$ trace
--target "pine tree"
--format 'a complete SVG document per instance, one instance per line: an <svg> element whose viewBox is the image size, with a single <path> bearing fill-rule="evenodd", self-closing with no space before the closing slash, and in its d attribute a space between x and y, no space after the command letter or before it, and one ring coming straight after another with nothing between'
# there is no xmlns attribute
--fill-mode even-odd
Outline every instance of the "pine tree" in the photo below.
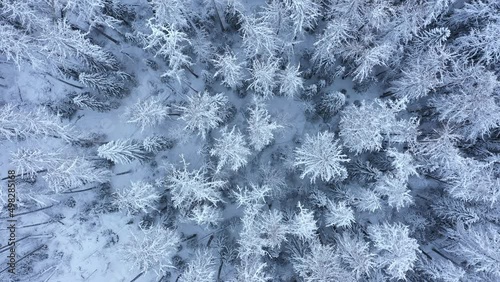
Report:
<svg viewBox="0 0 500 282"><path fill-rule="evenodd" d="M459 222L457 225L455 230L451 229L448 229L447 236L456 242L448 248L448 250L466 261L467 265L473 268L476 273L483 273L492 275L496 279L500 279L500 233L497 227L490 224L486 225L474 225L466 229L463 224Z"/></svg>
<svg viewBox="0 0 500 282"><path fill-rule="evenodd" d="M143 161L148 157L140 145L130 140L119 139L107 143L97 148L98 156L109 160L115 163L122 164L128 164L136 160Z"/></svg>
<svg viewBox="0 0 500 282"><path fill-rule="evenodd" d="M363 277L370 276L370 272L374 269L376 265L375 260L375 255L370 252L370 247L369 243L364 240L360 235L345 232L337 238L338 248L338 252L340 255L341 261L347 264L348 268L351 269L354 274L355 278L359 281Z"/></svg>
<svg viewBox="0 0 500 282"><path fill-rule="evenodd" d="M296 272L307 282L320 281L339 281L354 282L355 280L351 273L345 270L341 263L339 254L338 254L333 246L327 245L323 245L315 241L311 246L311 251L304 256L297 256L293 257L293 266Z"/></svg>
<svg viewBox="0 0 500 282"><path fill-rule="evenodd" d="M85 93L79 93L73 96L71 96L72 100L71 101L77 106L81 108L88 108L96 111L103 112L109 111L113 108L110 102L108 101L102 101L88 92L83 92Z"/></svg>
<svg viewBox="0 0 500 282"><path fill-rule="evenodd" d="M242 64L238 62L237 58L231 50L228 47L223 55L217 55L213 62L217 70L214 75L214 77L218 76L222 77L222 83L226 86L234 89L242 84L243 70Z"/></svg>
<svg viewBox="0 0 500 282"><path fill-rule="evenodd" d="M241 134L234 125L230 132L226 127L221 132L221 138L215 138L216 142L214 146L210 151L210 156L218 156L218 162L216 170L219 173L224 166L229 165L232 171L236 171L242 166L246 165L248 156L251 154L250 150L246 147L247 145L242 134Z"/></svg>
<svg viewBox="0 0 500 282"><path fill-rule="evenodd" d="M211 282L216 280L216 276L217 272L216 267L216 257L209 250L203 249L195 251L194 258L188 264L186 269L179 278L179 282Z"/></svg>
<svg viewBox="0 0 500 282"><path fill-rule="evenodd" d="M416 239L409 237L409 228L401 223L392 224L384 223L383 224L373 225L369 226L368 231L371 239L375 245L375 247L381 251L379 261L381 267L385 267L385 271L394 279L406 279L406 272L413 269L414 266L417 259L417 255L420 251L419 246Z"/></svg>
<svg viewBox="0 0 500 282"><path fill-rule="evenodd" d="M217 127L222 123L224 114L223 112L228 103L227 97L221 93L219 93L212 95L205 91L205 92L196 94L191 96L188 96L186 105L178 106L178 107L182 112L180 119L186 121L186 129L197 132L204 139L206 138L206 134L211 130Z"/></svg>
<svg viewBox="0 0 500 282"><path fill-rule="evenodd" d="M115 193L114 203L119 209L124 211L128 214L134 214L138 212L148 213L151 210L155 210L157 204L161 198L159 194L156 190L154 186L149 183L141 181L131 182L130 186L121 189Z"/></svg>
<svg viewBox="0 0 500 282"><path fill-rule="evenodd" d="M142 132L147 127L151 127L156 126L162 123L169 115L169 107L164 105L161 100L157 97L152 97L146 100L140 100L132 106L127 108L123 116L127 119L127 123L134 123L140 125Z"/></svg>
<svg viewBox="0 0 500 282"><path fill-rule="evenodd" d="M226 182L221 180L210 180L206 175L207 172L205 167L201 167L199 170L188 171L188 167L189 163L186 163L183 156L181 156L182 169L178 169L174 168L171 173L167 177L167 188L171 194L174 207L181 209L188 209L195 203L199 203L206 202L215 205L219 202L222 201L220 189L226 185Z"/></svg>
<svg viewBox="0 0 500 282"><path fill-rule="evenodd" d="M148 27L151 29L152 33L145 38L145 45L144 49L150 49L154 50L156 56L162 56L168 60L169 70L163 75L175 78L180 82L183 74L184 67L188 67L192 64L189 56L185 54L185 48L191 44L191 42L188 38L187 34L181 31L174 26L167 26L151 19L148 22Z"/></svg>
<svg viewBox="0 0 500 282"><path fill-rule="evenodd" d="M34 138L53 137L60 138L67 142L73 141L77 138L77 134L71 126L63 124L59 122L57 116L52 115L48 111L41 107L39 107L32 111L27 111L23 109L18 109L14 104L6 104L1 108L0 115L0 137L7 140L20 139Z"/></svg>
<svg viewBox="0 0 500 282"><path fill-rule="evenodd" d="M269 57L266 62L259 60L254 60L252 68L250 71L252 75L252 82L249 84L248 89L251 89L265 98L270 98L273 94L273 89L277 86L277 82L276 78L278 70L278 65L279 61L273 57Z"/></svg>
<svg viewBox="0 0 500 282"><path fill-rule="evenodd" d="M300 91L304 89L303 84L303 79L300 75L302 74L299 70L300 66L299 64L296 68L288 64L285 69L278 73L278 77L280 82L279 93L289 98L295 97Z"/></svg>
<svg viewBox="0 0 500 282"><path fill-rule="evenodd" d="M292 221L290 224L290 229L291 234L296 235L300 240L304 241L308 241L313 240L316 236L317 227L316 222L313 211L309 211L311 210L304 208L300 202L297 205L299 209L299 213L294 216Z"/></svg>
<svg viewBox="0 0 500 282"><path fill-rule="evenodd" d="M304 170L300 177L303 178L307 175L310 175L311 184L315 182L316 178L319 178L324 181L337 180L344 180L347 176L347 171L345 167L340 164L343 162L348 162L349 160L346 155L342 154L341 149L333 133L325 132L324 132L312 137L308 135L301 148L295 150L296 157L295 159L294 166L304 166Z"/></svg>
<svg viewBox="0 0 500 282"><path fill-rule="evenodd" d="M147 272L153 270L159 277L164 275L169 268L174 268L172 262L172 258L176 251L176 250L180 243L180 237L176 230L164 229L160 224L152 226L150 229L141 229L141 232L131 232L131 240L127 241L120 250L123 260L131 262L134 268L138 268L142 272Z"/></svg>
<svg viewBox="0 0 500 282"><path fill-rule="evenodd" d="M355 221L354 211L351 207L347 206L345 202L341 202L335 203L329 200L327 206L328 212L325 219L327 227L332 226L343 228L349 228Z"/></svg>
<svg viewBox="0 0 500 282"><path fill-rule="evenodd" d="M321 6L313 0L286 0L285 3L285 9L287 10L289 19L290 19L294 28L293 34L295 38L295 36L303 34L305 30L312 30L317 20L321 15Z"/></svg>
<svg viewBox="0 0 500 282"><path fill-rule="evenodd" d="M277 38L274 31L272 27L270 27L268 22L267 22L261 18L256 18L252 16L244 16L241 20L241 27L240 31L242 32L242 44L245 50L246 54L248 58L253 58L257 55L264 55L272 57L277 49Z"/></svg>
<svg viewBox="0 0 500 282"><path fill-rule="evenodd" d="M217 226L223 219L222 215L222 211L218 208L208 204L201 204L203 205L198 205L192 209L190 215L189 213L188 219L194 222L199 225L212 226Z"/></svg>
<svg viewBox="0 0 500 282"><path fill-rule="evenodd" d="M266 146L270 144L274 138L273 130L274 131L283 127L274 122L271 122L271 117L268 113L263 102L255 101L254 106L250 108L250 112L248 120L248 128L249 134L250 144L256 151L260 151Z"/></svg>
<svg viewBox="0 0 500 282"><path fill-rule="evenodd" d="M83 72L78 75L78 80L84 85L100 92L101 93L115 97L121 97L125 96L126 92L125 82L131 79L130 75L120 71L116 72L111 72L99 72L89 73Z"/></svg>

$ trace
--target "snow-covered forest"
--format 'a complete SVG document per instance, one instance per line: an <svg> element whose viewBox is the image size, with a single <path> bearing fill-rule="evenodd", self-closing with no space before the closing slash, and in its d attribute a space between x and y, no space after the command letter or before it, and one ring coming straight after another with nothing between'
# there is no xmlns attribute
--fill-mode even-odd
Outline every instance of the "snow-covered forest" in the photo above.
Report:
<svg viewBox="0 0 500 282"><path fill-rule="evenodd" d="M0 5L0 201L2 207L0 215L0 281L49 282L87 281L104 282L239 282L294 281L321 282L379 281L500 282L500 1L489 0L1 0Z"/></svg>

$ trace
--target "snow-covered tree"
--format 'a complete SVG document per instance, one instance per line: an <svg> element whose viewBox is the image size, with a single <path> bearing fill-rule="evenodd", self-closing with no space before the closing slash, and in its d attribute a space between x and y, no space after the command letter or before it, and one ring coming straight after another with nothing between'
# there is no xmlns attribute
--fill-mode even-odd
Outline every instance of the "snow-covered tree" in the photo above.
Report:
<svg viewBox="0 0 500 282"><path fill-rule="evenodd" d="M347 203L356 207L358 210L363 211L374 212L382 207L381 200L379 196L372 190L356 186L354 187L351 186L347 189L346 194Z"/></svg>
<svg viewBox="0 0 500 282"><path fill-rule="evenodd" d="M431 260L425 260L424 264L420 268L434 280L436 281L453 282L459 282L466 278L466 271L449 260L441 258L434 258Z"/></svg>
<svg viewBox="0 0 500 282"><path fill-rule="evenodd" d="M409 227L399 223L391 224L387 223L368 226L368 233L376 248L380 250L379 257L377 261L393 279L406 279L406 275L407 271L412 270L417 260L417 255L420 251L419 246L416 239L409 237Z"/></svg>
<svg viewBox="0 0 500 282"><path fill-rule="evenodd" d="M325 69L329 69L335 66L337 60L341 52L343 45L347 44L353 37L353 27L344 16L339 18L331 20L327 25L324 32L314 44L314 52L312 58L318 69L324 68Z"/></svg>
<svg viewBox="0 0 500 282"><path fill-rule="evenodd" d="M410 194L410 190L407 189L407 184L405 179L388 175L384 175L376 182L374 186L374 190L380 195L387 196L387 200L390 207L395 207L399 211L400 208L403 208L413 203L413 199Z"/></svg>
<svg viewBox="0 0 500 282"><path fill-rule="evenodd" d="M125 188L121 188L121 189L115 192L114 204L121 210L126 212L128 214L133 214L139 212L147 213L151 210L155 210L160 198L160 194L156 190L156 189L152 184L142 181L132 182L131 180L131 185Z"/></svg>
<svg viewBox="0 0 500 282"><path fill-rule="evenodd" d="M45 151L38 149L20 148L11 154L11 164L16 167L16 171L24 176L33 177L43 172L42 178L47 182L48 188L57 193L65 191L85 185L89 183L105 183L109 181L111 173L108 169L96 167L96 164L85 158L77 156L69 156L61 150L51 151Z"/></svg>
<svg viewBox="0 0 500 282"><path fill-rule="evenodd" d="M433 100L432 104L440 114L438 118L442 121L445 120L452 123L465 126L463 135L468 139L473 141L477 138L481 138L490 133L492 129L500 126L500 106L497 100L499 84L495 75L490 77L496 82L487 84L483 82L475 89L470 89L470 92L459 91ZM492 87L488 90L485 85Z"/></svg>
<svg viewBox="0 0 500 282"><path fill-rule="evenodd" d="M89 109L97 111L102 112L110 111L113 107L111 103L109 101L105 100L101 100L99 99L95 96L88 92L82 92L84 93L79 93L73 96L70 96L72 103L81 108L89 108Z"/></svg>
<svg viewBox="0 0 500 282"><path fill-rule="evenodd" d="M272 280L272 277L268 275L267 267L267 263L263 262L261 258L257 256L249 256L243 258L240 263L236 268L237 273L235 278L230 282L266 282Z"/></svg>
<svg viewBox="0 0 500 282"><path fill-rule="evenodd" d="M466 225L470 225L480 221L483 215L480 209L474 207L476 203L472 204L459 199L454 199L449 197L445 197L440 199L433 204L432 207L433 210L439 218L453 222L451 223L456 223L460 222Z"/></svg>
<svg viewBox="0 0 500 282"><path fill-rule="evenodd" d="M341 262L340 257L333 246L327 245L323 245L315 241L311 246L311 251L304 256L293 256L293 266L296 272L307 282L320 281L340 281L353 282L355 280L351 273L344 268Z"/></svg>
<svg viewBox="0 0 500 282"><path fill-rule="evenodd" d="M141 229L141 232L131 232L131 240L127 241L120 250L122 259L132 264L132 269L137 268L142 272L145 272L153 270L158 276L163 276L169 268L174 268L171 260L177 249L180 243L180 236L176 230L164 229L160 224L152 226L150 229Z"/></svg>
<svg viewBox="0 0 500 282"><path fill-rule="evenodd" d="M255 101L254 105L250 109L248 120L248 130L249 134L250 144L256 151L260 151L266 146L270 144L274 138L273 130L274 131L283 127L274 122L271 122L271 117L268 112L265 108L265 104L259 101Z"/></svg>
<svg viewBox="0 0 500 282"><path fill-rule="evenodd" d="M354 234L350 234L349 232L345 232L337 238L338 248L338 252L343 263L347 264L348 268L351 269L357 281L359 281L361 277L365 276L369 276L371 271L376 267L375 259L375 255L370 252L370 247L369 243L364 240L360 235Z"/></svg>
<svg viewBox="0 0 500 282"><path fill-rule="evenodd" d="M159 151L173 147L173 141L163 136L155 135L153 135L145 138L142 143L142 147L143 147L145 151L152 153L158 153Z"/></svg>
<svg viewBox="0 0 500 282"><path fill-rule="evenodd" d="M373 68L376 66L387 66L388 60L394 56L394 52L395 46L387 44L382 44L372 48L368 50L360 57L355 60L357 67L353 72L354 76L353 79L358 81L362 81L369 77L372 73Z"/></svg>
<svg viewBox="0 0 500 282"><path fill-rule="evenodd" d="M301 73L299 70L300 66L299 64L296 68L288 64L285 69L278 73L278 78L280 82L279 93L289 98L295 97L300 91L304 89L303 84L303 78L301 77Z"/></svg>
<svg viewBox="0 0 500 282"><path fill-rule="evenodd" d="M450 245L448 250L466 261L467 265L473 268L476 273L484 272L484 273L493 275L496 279L500 279L500 233L497 227L491 224L485 225L474 225L467 228L462 224L458 223L455 230L451 229L448 229L448 237L454 240L454 244Z"/></svg>
<svg viewBox="0 0 500 282"><path fill-rule="evenodd" d="M346 107L342 112L341 120L339 124L340 132L340 136L343 140L344 145L351 151L359 154L365 151L379 151L382 147L382 142L385 136L390 141L401 143L415 141L417 132L418 120L413 119L407 120L397 120L395 115L406 107L406 100L400 100L393 102L385 102L377 99L372 102L361 101L361 105L359 107L353 104Z"/></svg>
<svg viewBox="0 0 500 282"><path fill-rule="evenodd" d="M295 158L294 166L304 166L303 172L300 177L303 178L307 175L310 175L311 184L315 182L316 178L319 178L324 181L337 180L341 181L347 178L347 169L340 163L349 161L346 155L342 154L341 148L333 133L327 132L326 131L312 137L307 135L303 145L299 148L295 150L296 157Z"/></svg>
<svg viewBox="0 0 500 282"><path fill-rule="evenodd" d="M166 188L171 192L174 207L181 209L188 209L195 203L207 202L215 205L219 202L222 201L220 189L227 183L221 180L211 180L206 176L207 172L205 167L201 167L200 169L191 171L188 170L189 163L186 163L183 156L181 156L182 160L181 162L182 166L180 169L174 168L171 173L167 177L167 181Z"/></svg>
<svg viewBox="0 0 500 282"><path fill-rule="evenodd" d="M207 91L187 97L186 105L177 106L182 112L180 119L186 121L186 129L197 132L204 140L207 133L212 129L218 127L223 120L224 113L228 100L224 94L220 93L211 96Z"/></svg>
<svg viewBox="0 0 500 282"><path fill-rule="evenodd" d="M218 162L216 170L218 173L224 166L229 165L232 171L236 171L247 163L247 159L251 152L248 148L243 136L240 131L234 125L230 132L226 127L221 132L221 138L215 138L215 143L214 147L210 151L210 155L218 157Z"/></svg>
<svg viewBox="0 0 500 282"><path fill-rule="evenodd" d="M190 12L188 4L190 3L189 1L173 0L153 0L149 2L152 5L154 13L154 18L158 24L158 25L169 26L180 29L185 29L189 27L189 20L188 15Z"/></svg>
<svg viewBox="0 0 500 282"><path fill-rule="evenodd" d="M180 282L211 282L216 280L217 269L216 266L216 257L209 250L204 249L200 250L197 250L194 255L194 258L189 262L187 267L178 280Z"/></svg>
<svg viewBox="0 0 500 282"><path fill-rule="evenodd" d="M240 31L242 32L242 43L246 53L247 57L252 58L259 54L272 57L277 49L278 41L273 28L268 25L270 24L261 18L256 18L253 16L244 16L241 20L241 27Z"/></svg>
<svg viewBox="0 0 500 282"><path fill-rule="evenodd" d="M251 82L248 87L248 89L251 89L265 98L270 98L273 94L274 88L278 85L276 77L277 76L278 68L279 61L272 57L268 57L267 61L259 60L254 60L253 62L252 69L250 69L252 76Z"/></svg>
<svg viewBox="0 0 500 282"><path fill-rule="evenodd" d="M327 114L334 114L338 112L345 104L346 100L346 96L341 92L339 91L333 91L335 92L330 92L325 94L322 98L319 106L320 110L321 110Z"/></svg>
<svg viewBox="0 0 500 282"><path fill-rule="evenodd" d="M45 109L41 107L36 108L35 110L29 111L22 109L18 109L14 104L5 104L0 111L0 138L9 140L33 138L53 137L60 138L68 142L74 141L76 139L77 135L72 126L61 123L58 119L58 117L51 114Z"/></svg>
<svg viewBox="0 0 500 282"><path fill-rule="evenodd" d="M188 67L192 64L189 56L185 54L186 47L191 44L186 33L183 32L173 26L166 26L150 19L148 25L152 32L152 33L145 38L145 45L144 49L151 49L155 52L155 56L161 56L168 59L169 70L164 75L175 78L180 82L185 67Z"/></svg>
<svg viewBox="0 0 500 282"><path fill-rule="evenodd" d="M313 0L286 0L285 3L285 9L287 10L289 19L290 19L294 28L293 32L294 36L303 34L305 30L311 30L315 25L317 20L321 15L321 6Z"/></svg>
<svg viewBox="0 0 500 282"><path fill-rule="evenodd" d="M232 191L233 197L236 199L238 206L244 206L248 207L261 205L261 204L265 203L265 197L269 195L271 190L269 186L265 185L256 185L252 183L250 186L251 188L246 187L242 188L239 186L235 187L237 191Z"/></svg>
<svg viewBox="0 0 500 282"><path fill-rule="evenodd" d="M355 221L354 211L351 207L347 206L345 202L340 202L336 203L329 200L327 207L328 211L325 219L327 227L332 226L343 228L349 228Z"/></svg>
<svg viewBox="0 0 500 282"><path fill-rule="evenodd" d="M494 205L500 200L500 179L498 176L498 170L496 162L483 162L470 158L462 158L460 163L457 163L456 169L447 171L445 175L445 178L449 184L447 186L447 190L452 197L464 200L465 201L480 201Z"/></svg>
<svg viewBox="0 0 500 282"><path fill-rule="evenodd" d="M190 215L189 213L188 219L195 222L196 224L201 225L212 226L216 226L222 219L222 211L218 208L208 204L201 204L203 205L198 205L192 209Z"/></svg>
<svg viewBox="0 0 500 282"><path fill-rule="evenodd" d="M125 83L131 79L130 75L124 72L120 71L116 72L107 71L105 72L91 72L93 73L81 72L78 76L78 80L84 85L100 92L101 93L115 97L121 97L125 96L126 90Z"/></svg>
<svg viewBox="0 0 500 282"><path fill-rule="evenodd" d="M265 245L271 249L280 248L282 242L287 241L286 235L289 233L289 227L284 221L284 216L279 210L273 209L273 210L263 213L259 218L260 231L265 239Z"/></svg>
<svg viewBox="0 0 500 282"><path fill-rule="evenodd" d="M227 49L223 55L217 55L213 62L217 70L214 75L214 77L218 76L222 77L222 83L226 86L234 89L242 84L243 76L243 68L241 63L239 63L237 58L231 50Z"/></svg>
<svg viewBox="0 0 500 282"><path fill-rule="evenodd" d="M317 227L316 222L313 211L309 211L311 210L304 208L300 202L297 205L299 209L299 213L295 214L290 225L290 233L297 236L299 239L304 241L309 240L313 240L316 236Z"/></svg>
<svg viewBox="0 0 500 282"><path fill-rule="evenodd" d="M89 183L105 183L109 181L111 177L111 173L108 169L96 167L96 164L85 158L81 157L75 157L71 159L65 159L52 168L48 169L42 178L46 181L50 189L57 193L80 187Z"/></svg>
<svg viewBox="0 0 500 282"><path fill-rule="evenodd" d="M127 119L127 123L134 123L140 126L142 132L147 127L151 127L156 126L162 123L169 115L169 107L164 105L161 100L157 97L152 97L145 100L140 100L131 107L127 107L123 116Z"/></svg>
<svg viewBox="0 0 500 282"><path fill-rule="evenodd" d="M114 140L107 143L98 147L97 154L98 152L98 156L109 160L115 163L122 164L129 164L135 160L144 161L147 157L146 153L143 150L142 146L138 144L132 140L128 139L120 139L118 140Z"/></svg>

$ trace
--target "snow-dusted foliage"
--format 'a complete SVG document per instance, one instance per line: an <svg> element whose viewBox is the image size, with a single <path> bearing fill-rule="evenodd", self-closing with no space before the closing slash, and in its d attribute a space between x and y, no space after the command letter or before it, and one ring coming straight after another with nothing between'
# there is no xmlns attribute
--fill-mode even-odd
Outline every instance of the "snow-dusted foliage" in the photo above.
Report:
<svg viewBox="0 0 500 282"><path fill-rule="evenodd" d="M122 164L128 164L136 160L140 161L144 160L148 157L141 146L132 140L128 139L120 139L118 140L114 140L107 143L98 147L97 152L98 156L109 160L115 163Z"/></svg>
<svg viewBox="0 0 500 282"><path fill-rule="evenodd" d="M394 224L384 223L383 224L371 225L368 230L369 235L375 246L380 252L376 262L382 267L384 267L386 272L394 279L406 279L406 273L410 270L412 270L417 260L417 255L420 251L418 248L419 246L416 239L409 237L409 227L399 223Z"/></svg>
<svg viewBox="0 0 500 282"><path fill-rule="evenodd" d="M253 62L252 69L250 69L252 76L251 82L248 87L248 89L251 89L265 98L269 98L273 95L273 91L277 84L277 80L276 78L278 70L278 66L279 60L273 57L268 57L267 61L261 60L254 60Z"/></svg>
<svg viewBox="0 0 500 282"><path fill-rule="evenodd" d="M77 136L73 129L70 125L64 124L59 121L57 116L51 114L43 108L38 108L32 111L28 111L18 108L12 104L5 104L0 111L0 138L12 141L18 139L34 138L53 137L60 138L68 142L74 140Z"/></svg>
<svg viewBox="0 0 500 282"><path fill-rule="evenodd" d="M159 276L164 276L167 270L174 267L172 263L172 256L176 253L178 245L180 241L180 237L176 230L165 229L160 225L155 225L148 229L141 229L139 232L131 231L131 240L122 246L120 250L123 255L123 259L132 263L133 267L138 269L142 272L153 271Z"/></svg>
<svg viewBox="0 0 500 282"><path fill-rule="evenodd" d="M152 32L145 39L144 45L145 45L144 49L152 49L156 56L161 56L168 59L168 64L169 68L163 75L175 78L180 82L184 72L184 68L188 67L192 64L191 59L185 52L186 47L191 44L186 33L185 33L174 26L166 26L158 22L151 19L148 22L148 26Z"/></svg>
<svg viewBox="0 0 500 282"><path fill-rule="evenodd" d="M299 148L295 150L295 159L294 166L304 166L303 171L300 177L303 178L307 175L310 175L310 179L313 184L317 177L324 181L336 180L340 181L347 178L347 169L341 164L344 162L348 162L349 160L346 155L342 153L341 148L333 133L324 131L316 136L312 136L307 135L303 145Z"/></svg>
<svg viewBox="0 0 500 282"><path fill-rule="evenodd" d="M317 227L316 222L313 211L309 211L311 210L304 208L300 202L298 204L299 212L294 216L290 226L290 232L295 235L302 240L313 240L316 236Z"/></svg>
<svg viewBox="0 0 500 282"><path fill-rule="evenodd" d="M182 167L180 169L174 168L167 178L166 188L171 192L174 207L181 209L189 209L195 203L208 202L215 205L222 200L220 190L227 182L220 180L211 180L206 176L207 172L205 167L201 167L200 169L191 171L188 170L189 163L186 163L183 156L181 156L182 160L181 163Z"/></svg>
<svg viewBox="0 0 500 282"><path fill-rule="evenodd" d="M285 8L292 23L294 31L293 32L294 36L299 34L303 34L305 30L309 30L313 29L315 24L317 20L321 15L321 6L313 0L286 0L285 3Z"/></svg>
<svg viewBox="0 0 500 282"><path fill-rule="evenodd" d="M352 234L345 231L342 235L337 238L338 248L338 252L343 263L347 264L348 268L352 270L354 277L358 280L364 276L369 276L371 271L376 267L375 259L375 255L370 252L370 247L369 243L364 240L361 236Z"/></svg>
<svg viewBox="0 0 500 282"><path fill-rule="evenodd" d="M221 210L215 207L213 205L205 204L202 205L198 205L192 209L190 215L189 213L188 219L194 221L197 225L215 226L223 219Z"/></svg>
<svg viewBox="0 0 500 282"><path fill-rule="evenodd" d="M104 183L108 182L111 176L111 172L104 168L99 168L92 162L84 157L76 156L67 156L62 150L56 151L45 151L38 149L21 148L11 154L11 164L22 177L34 177L38 174L42 173L42 178L46 181L48 188L57 193L62 192L82 186L89 183Z"/></svg>
<svg viewBox="0 0 500 282"><path fill-rule="evenodd" d="M306 281L310 282L315 281L355 281L352 275L343 266L340 259L340 255L336 251L334 247L330 245L323 245L315 241L311 246L311 251L304 256L293 256L293 265L298 274Z"/></svg>
<svg viewBox="0 0 500 282"><path fill-rule="evenodd" d="M186 122L186 129L196 132L205 139L208 132L213 129L219 126L223 119L225 108L228 102L227 98L224 94L220 93L211 96L208 92L203 92L187 97L186 105L181 105L177 107L183 112L180 118Z"/></svg>
<svg viewBox="0 0 500 282"><path fill-rule="evenodd" d="M345 202L340 202L336 203L329 200L327 206L328 212L325 219L326 221L326 226L333 226L343 228L345 227L348 228L355 222L354 212L351 207L347 206Z"/></svg>
<svg viewBox="0 0 500 282"><path fill-rule="evenodd" d="M43 175L43 179L47 182L49 188L56 193L71 189L77 188L89 183L104 183L108 182L111 176L111 172L107 169L103 168L99 168L92 162L82 157L75 157L72 159L64 159L57 163L57 165L47 170L47 172Z"/></svg>
<svg viewBox="0 0 500 282"><path fill-rule="evenodd" d="M244 16L241 20L242 44L245 50L247 57L252 58L259 54L264 55L267 57L272 57L278 47L278 40L273 29L268 22L263 19L252 16Z"/></svg>
<svg viewBox="0 0 500 282"><path fill-rule="evenodd" d="M270 121L271 117L265 107L264 102L258 101L256 100L254 104L250 109L248 120L248 130L249 134L250 144L256 151L260 151L266 146L270 144L274 138L274 131L283 127L274 122Z"/></svg>
<svg viewBox="0 0 500 282"><path fill-rule="evenodd" d="M475 272L490 274L493 278L498 279L500 278L500 233L497 227L491 224L483 225L478 225L467 228L462 223L458 223L455 230L449 229L447 235L450 238L457 242L447 250L455 254L461 259L465 260L468 266L472 267Z"/></svg>
<svg viewBox="0 0 500 282"><path fill-rule="evenodd" d="M162 150L170 148L173 146L173 141L163 136L155 135L153 135L145 138L142 143L142 147L143 147L145 151L152 153L157 153Z"/></svg>
<svg viewBox="0 0 500 282"><path fill-rule="evenodd" d="M215 139L215 145L210 151L210 156L216 156L218 160L216 171L219 172L225 166L229 166L231 170L236 171L241 167L247 164L247 159L251 152L247 147L247 144L243 136L240 131L233 126L233 127L230 131L226 128L221 130L221 137Z"/></svg>
<svg viewBox="0 0 500 282"><path fill-rule="evenodd" d="M484 78L479 81L475 81L477 86L452 93L443 97L436 98L432 104L436 107L436 111L440 114L439 119L447 121L464 127L463 134L467 139L472 140L488 135L493 128L497 128L500 124L500 106L498 103L498 91L500 91L500 86L497 76L489 73Z"/></svg>
<svg viewBox="0 0 500 282"><path fill-rule="evenodd" d="M197 250L195 254L193 259L189 262L187 267L185 271L181 275L178 282L211 282L216 280L217 269L216 266L216 257L208 250L204 249L202 250Z"/></svg>
<svg viewBox="0 0 500 282"><path fill-rule="evenodd" d="M79 93L72 97L72 102L77 106L81 108L88 108L97 111L101 112L105 112L111 110L113 106L109 102L105 100L101 100L96 97L88 92L83 92L85 93Z"/></svg>
<svg viewBox="0 0 500 282"><path fill-rule="evenodd" d="M398 120L395 115L406 107L406 101L405 99L393 102L384 102L377 100L368 103L363 99L360 106L352 105L347 106L342 112L342 117L339 125L341 137L345 146L352 152L359 154L366 151L379 151L382 147L382 142L385 138L393 142L399 143L412 142L416 141L418 120L414 119L404 120Z"/></svg>
<svg viewBox="0 0 500 282"><path fill-rule="evenodd" d="M289 98L295 97L300 91L304 89L303 83L303 79L299 70L300 66L295 67L289 64L286 68L278 73L278 77L280 82L279 93Z"/></svg>
<svg viewBox="0 0 500 282"><path fill-rule="evenodd" d="M156 126L162 123L169 115L169 107L163 105L161 100L157 97L152 97L145 100L140 100L132 106L127 108L124 116L128 123L134 123L140 126L140 127L143 132L146 127L151 127Z"/></svg>
<svg viewBox="0 0 500 282"><path fill-rule="evenodd" d="M88 87L94 89L103 94L109 95L115 97L121 97L125 96L125 82L131 79L130 75L120 71L118 72L113 72L107 71L105 72L90 72L92 73L81 72L78 76L79 82Z"/></svg>
<svg viewBox="0 0 500 282"><path fill-rule="evenodd" d="M219 76L222 78L222 83L228 87L235 88L241 85L243 78L243 69L242 64L238 62L238 60L234 54L230 50L226 50L223 55L217 55L213 62L217 70L214 74L214 77Z"/></svg>
<svg viewBox="0 0 500 282"><path fill-rule="evenodd" d="M330 92L324 95L322 98L320 105L320 109L329 114L335 114L344 106L346 101L346 97L342 92L338 91L333 91L335 92Z"/></svg>
<svg viewBox="0 0 500 282"><path fill-rule="evenodd" d="M413 203L413 199L410 194L410 190L408 190L406 180L398 177L390 176L383 176L375 183L374 190L380 195L386 196L387 198L388 205L397 209L398 210L409 205Z"/></svg>
<svg viewBox="0 0 500 282"><path fill-rule="evenodd" d="M136 182L131 182L130 186L121 189L115 192L115 196L114 203L119 209L124 211L128 214L133 214L139 212L147 213L151 210L155 210L158 202L159 202L160 196L156 189L152 184L142 181L138 181Z"/></svg>

